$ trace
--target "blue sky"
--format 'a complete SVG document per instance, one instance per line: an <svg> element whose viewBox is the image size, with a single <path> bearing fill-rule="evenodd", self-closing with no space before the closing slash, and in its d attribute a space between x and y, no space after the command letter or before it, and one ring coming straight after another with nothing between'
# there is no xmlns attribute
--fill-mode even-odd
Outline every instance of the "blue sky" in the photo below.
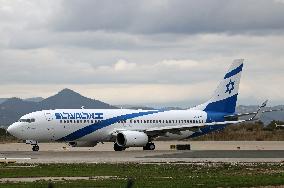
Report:
<svg viewBox="0 0 284 188"><path fill-rule="evenodd" d="M124 0L120 1L106 0L97 1L93 0L58 0L54 1L42 0L0 0L0 62L1 86L0 97L8 97L15 96L23 98L37 96L47 97L67 87L89 97L98 99L113 104L136 104L161 106L165 105L178 106L190 106L195 105L209 98L232 61L237 58L245 58L245 65L240 88L239 104L257 104L266 99L270 99L270 105L284 104L283 88L284 56L284 0L205 0L201 1L185 0L146 0L142 1L134 0Z"/></svg>

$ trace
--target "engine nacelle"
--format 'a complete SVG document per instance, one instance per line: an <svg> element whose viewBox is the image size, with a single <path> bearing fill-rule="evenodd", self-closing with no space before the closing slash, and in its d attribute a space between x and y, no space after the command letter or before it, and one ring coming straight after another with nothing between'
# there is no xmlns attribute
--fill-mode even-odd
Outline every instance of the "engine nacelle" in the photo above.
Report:
<svg viewBox="0 0 284 188"><path fill-rule="evenodd" d="M119 146L126 147L134 147L145 146L148 142L149 139L148 138L147 134L143 133L145 132L133 131L121 131L121 132L117 134L116 141L116 142Z"/></svg>
<svg viewBox="0 0 284 188"><path fill-rule="evenodd" d="M97 142L92 142L82 141L78 141L76 142L69 142L68 144L73 147L93 147L97 145Z"/></svg>

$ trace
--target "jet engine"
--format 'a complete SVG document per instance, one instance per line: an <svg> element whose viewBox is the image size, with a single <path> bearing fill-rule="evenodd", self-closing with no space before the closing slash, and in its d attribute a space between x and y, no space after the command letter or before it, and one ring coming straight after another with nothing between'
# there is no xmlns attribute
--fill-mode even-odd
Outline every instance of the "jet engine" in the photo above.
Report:
<svg viewBox="0 0 284 188"><path fill-rule="evenodd" d="M92 142L82 141L78 141L76 142L69 142L68 144L73 147L93 147L97 145L97 142Z"/></svg>
<svg viewBox="0 0 284 188"><path fill-rule="evenodd" d="M116 142L119 146L124 147L134 147L145 146L148 142L148 136L144 132L134 131L122 131L118 133L116 138Z"/></svg>

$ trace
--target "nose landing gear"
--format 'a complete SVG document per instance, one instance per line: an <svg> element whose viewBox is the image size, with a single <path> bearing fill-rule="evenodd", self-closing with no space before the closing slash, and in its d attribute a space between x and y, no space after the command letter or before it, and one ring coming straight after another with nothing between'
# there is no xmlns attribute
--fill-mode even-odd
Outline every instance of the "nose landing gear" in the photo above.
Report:
<svg viewBox="0 0 284 188"><path fill-rule="evenodd" d="M35 151L39 151L39 146L37 145L33 145L32 150Z"/></svg>
<svg viewBox="0 0 284 188"><path fill-rule="evenodd" d="M28 144L32 145L33 147L32 146L32 151L39 151L39 149L38 142L33 140L26 140L25 143Z"/></svg>

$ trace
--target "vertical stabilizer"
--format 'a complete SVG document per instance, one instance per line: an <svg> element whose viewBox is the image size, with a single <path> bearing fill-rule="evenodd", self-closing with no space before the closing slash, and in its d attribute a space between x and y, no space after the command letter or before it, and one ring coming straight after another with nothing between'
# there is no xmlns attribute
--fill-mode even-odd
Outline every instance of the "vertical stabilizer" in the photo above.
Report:
<svg viewBox="0 0 284 188"><path fill-rule="evenodd" d="M216 112L227 113L234 113L235 111L238 93L240 81L243 65L243 59L236 59L234 61L222 80L210 100L205 103L200 105L193 108L191 109Z"/></svg>

